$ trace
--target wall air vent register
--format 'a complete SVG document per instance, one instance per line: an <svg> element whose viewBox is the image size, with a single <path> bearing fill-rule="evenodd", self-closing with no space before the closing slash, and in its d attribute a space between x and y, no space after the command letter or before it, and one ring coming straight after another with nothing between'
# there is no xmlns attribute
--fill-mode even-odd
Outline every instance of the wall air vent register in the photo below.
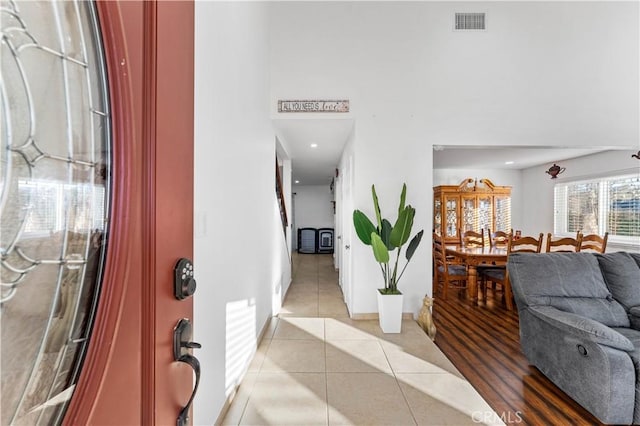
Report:
<svg viewBox="0 0 640 426"><path fill-rule="evenodd" d="M455 17L454 28L455 31L481 31L486 30L486 13L455 13Z"/></svg>

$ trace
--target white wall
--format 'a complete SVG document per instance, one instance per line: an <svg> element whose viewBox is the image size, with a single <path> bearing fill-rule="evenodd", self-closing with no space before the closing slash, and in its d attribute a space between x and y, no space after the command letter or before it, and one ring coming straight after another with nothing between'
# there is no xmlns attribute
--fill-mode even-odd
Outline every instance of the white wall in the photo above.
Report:
<svg viewBox="0 0 640 426"><path fill-rule="evenodd" d="M386 215L392 215L403 182L408 183L408 201L417 208L415 230L431 228L432 200L432 148L433 144L456 145L599 146L636 147L639 139L639 51L638 2L279 2L270 4L271 68L272 113L276 99L326 97L338 94L350 99L356 134L355 143L354 207L372 213L370 187L375 183ZM353 264L353 314L376 312L375 290L381 280L369 248L354 240L351 248ZM430 292L431 248L427 237L399 286L405 294L405 311L418 312L423 294ZM487 11L489 30L482 32L452 32L454 11Z"/></svg>
<svg viewBox="0 0 640 426"><path fill-rule="evenodd" d="M546 234L554 231L554 185L558 183L620 173L640 173L640 167L638 160L630 156L637 151L623 150L603 152L568 160L561 161L557 163L566 169L558 178L552 179L544 172L549 169L549 164L530 168L522 170L522 184L523 192L528 195L524 198L523 208L523 218L522 225L523 235L536 235L540 232Z"/></svg>
<svg viewBox="0 0 640 426"><path fill-rule="evenodd" d="M194 404L194 425L214 424L220 413L227 396L241 379L255 350L257 337L274 310L279 308L282 289L290 282L290 265L275 196L275 138L269 115L269 85L267 3L195 2L195 231L195 264L198 287L194 301L194 339L203 345L196 353L203 367L202 382Z"/></svg>
<svg viewBox="0 0 640 426"><path fill-rule="evenodd" d="M328 185L294 185L295 199L295 224L296 228L294 232L296 242L297 244L297 229L302 228L335 228L335 223L333 211L333 196Z"/></svg>

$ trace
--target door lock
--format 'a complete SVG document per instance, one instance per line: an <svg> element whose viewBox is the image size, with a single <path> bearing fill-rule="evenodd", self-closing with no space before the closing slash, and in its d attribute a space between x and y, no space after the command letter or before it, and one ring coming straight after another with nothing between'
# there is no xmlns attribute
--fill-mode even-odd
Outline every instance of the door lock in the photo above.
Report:
<svg viewBox="0 0 640 426"><path fill-rule="evenodd" d="M194 278L193 264L192 261L186 258L180 258L174 269L174 294L177 300L183 300L193 295L196 289L196 282Z"/></svg>

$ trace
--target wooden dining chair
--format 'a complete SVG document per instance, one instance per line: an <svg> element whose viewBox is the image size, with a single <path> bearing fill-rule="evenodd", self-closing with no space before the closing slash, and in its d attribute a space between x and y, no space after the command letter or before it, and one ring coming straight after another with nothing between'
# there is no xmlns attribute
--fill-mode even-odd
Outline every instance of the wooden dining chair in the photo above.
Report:
<svg viewBox="0 0 640 426"><path fill-rule="evenodd" d="M507 258L511 253L518 252L540 253L543 244L544 234L540 233L537 239L532 236L527 236L515 239L510 235L507 248ZM487 270L485 274L486 280L502 285L504 292L504 297L507 309L508 310L513 310L513 297L511 287L509 282L508 271L506 269L497 269Z"/></svg>
<svg viewBox="0 0 640 426"><path fill-rule="evenodd" d="M546 242L546 252L577 252L581 251L581 246L582 234L578 233L576 238L568 237L556 237L554 238L552 234L548 232Z"/></svg>
<svg viewBox="0 0 640 426"><path fill-rule="evenodd" d="M502 247L507 248L508 245L509 235L514 233L512 229L509 233L502 231L496 231L492 233L489 228L487 234L489 237L489 242L491 247Z"/></svg>
<svg viewBox="0 0 640 426"><path fill-rule="evenodd" d="M506 249L508 245L509 235L513 234L513 228L508 233L504 231L496 231L492 233L488 228L487 233L489 240L489 244L492 248L497 247ZM504 271L505 265L494 265L488 265L478 270L481 279L480 283L481 287L480 287L484 297L486 297L487 281L487 272L495 269ZM496 286L497 282L490 281L493 292L497 290Z"/></svg>
<svg viewBox="0 0 640 426"><path fill-rule="evenodd" d="M463 231L465 232L460 231L462 245L466 247L472 246L476 246L483 247L484 245L484 231L485 230L481 229L480 233L471 230Z"/></svg>
<svg viewBox="0 0 640 426"><path fill-rule="evenodd" d="M467 265L451 263L446 255L446 248L441 236L433 233L433 249L435 268L435 272L434 276L432 294L436 294L440 283L442 283L442 295L443 299L447 298L449 286L460 289L466 289L468 277Z"/></svg>
<svg viewBox="0 0 640 426"><path fill-rule="evenodd" d="M605 253L607 244L608 236L608 231L602 237L597 234L590 234L584 235L579 232L578 235L581 236L580 251L585 251L601 253Z"/></svg>

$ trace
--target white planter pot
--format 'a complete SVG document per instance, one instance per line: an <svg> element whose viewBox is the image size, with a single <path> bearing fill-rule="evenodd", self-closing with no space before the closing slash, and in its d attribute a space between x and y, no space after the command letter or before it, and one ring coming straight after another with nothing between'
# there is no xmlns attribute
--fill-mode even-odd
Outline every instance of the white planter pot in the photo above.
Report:
<svg viewBox="0 0 640 426"><path fill-rule="evenodd" d="M381 328L384 333L401 333L402 318L403 298L403 294L393 295L384 295L377 291L378 308L379 316L379 323Z"/></svg>

